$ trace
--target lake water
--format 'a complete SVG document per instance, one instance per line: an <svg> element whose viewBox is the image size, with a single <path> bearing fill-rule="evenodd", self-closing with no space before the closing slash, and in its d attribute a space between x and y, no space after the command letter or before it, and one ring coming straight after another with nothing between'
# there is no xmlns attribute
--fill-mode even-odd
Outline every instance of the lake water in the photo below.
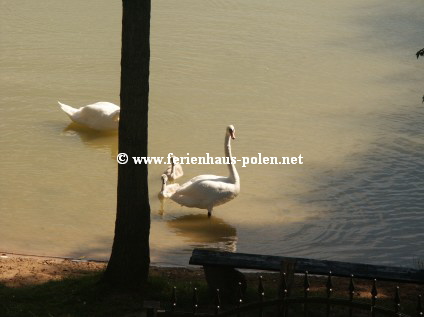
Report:
<svg viewBox="0 0 424 317"><path fill-rule="evenodd" d="M149 179L152 214L151 237L152 262L163 265L186 265L194 246L232 251L407 266L424 257L424 105L420 103L424 90L424 60L413 55L424 46L424 7L421 0L411 0L390 3L380 0L331 1L319 2L300 0L241 1L197 0L172 1L155 0L152 7L151 34L151 86L149 124L149 151L151 156L166 156L170 151L178 156L224 156L223 139L227 124L235 124L237 137L232 143L233 156L303 156L303 165L237 165L241 180L241 193L234 201L216 208L210 220L205 210L189 209L168 201L162 214L157 196L160 189L160 176L167 165L149 165ZM43 255L108 259L113 236L116 206L117 152L117 135L78 129L58 107L57 100L77 107L99 101L119 102L121 11L121 1L20 1L2 0L0 9L1 37L0 145L2 156L0 172L0 251ZM224 165L185 165L182 182L200 174L228 175Z"/></svg>

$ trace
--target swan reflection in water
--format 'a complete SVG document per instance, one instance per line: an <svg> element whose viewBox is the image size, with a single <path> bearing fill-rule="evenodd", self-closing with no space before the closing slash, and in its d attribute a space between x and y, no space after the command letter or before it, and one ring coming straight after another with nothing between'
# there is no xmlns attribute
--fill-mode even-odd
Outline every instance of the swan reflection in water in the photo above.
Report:
<svg viewBox="0 0 424 317"><path fill-rule="evenodd" d="M71 136L78 135L81 140L85 145L98 149L105 149L110 151L112 159L116 159L118 152L118 131L98 131L90 129L75 123L71 123L61 132L67 136Z"/></svg>
<svg viewBox="0 0 424 317"><path fill-rule="evenodd" d="M186 215L167 221L167 225L179 236L183 237L187 242L195 244L196 247L206 247L209 249L215 249L223 251L235 252L237 245L237 232L235 228L224 221L223 219L212 216L209 219L207 215L201 214L197 214L195 215Z"/></svg>

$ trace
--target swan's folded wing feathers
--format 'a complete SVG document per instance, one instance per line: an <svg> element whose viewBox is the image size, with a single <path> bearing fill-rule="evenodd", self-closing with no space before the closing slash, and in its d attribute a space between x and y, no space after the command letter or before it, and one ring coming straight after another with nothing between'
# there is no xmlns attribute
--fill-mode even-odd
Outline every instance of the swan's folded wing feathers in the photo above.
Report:
<svg viewBox="0 0 424 317"><path fill-rule="evenodd" d="M189 183L193 183L198 181L201 180L210 180L222 178L226 178L222 176L221 176L205 174L206 175L200 175L193 178L186 183L185 184Z"/></svg>
<svg viewBox="0 0 424 317"><path fill-rule="evenodd" d="M178 193L183 195L187 194L191 195L197 193L205 192L206 194L212 189L219 189L220 183L224 183L226 178L222 176L210 175L200 175L183 184L178 191Z"/></svg>
<svg viewBox="0 0 424 317"><path fill-rule="evenodd" d="M236 196L232 190L233 185L225 181L228 178L219 177L216 179L200 179L193 183L186 183L171 196L171 199L184 206L202 208L206 209L211 206L215 206L220 205L232 199ZM222 181L218 181L220 178Z"/></svg>
<svg viewBox="0 0 424 317"><path fill-rule="evenodd" d="M164 190L163 194L165 198L170 198L180 187L180 185L178 184L169 184L168 186L167 184L165 191Z"/></svg>

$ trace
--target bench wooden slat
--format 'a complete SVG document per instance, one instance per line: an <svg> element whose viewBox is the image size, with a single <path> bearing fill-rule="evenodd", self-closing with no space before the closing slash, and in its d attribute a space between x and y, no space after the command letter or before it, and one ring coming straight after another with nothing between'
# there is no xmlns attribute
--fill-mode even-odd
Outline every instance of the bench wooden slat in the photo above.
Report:
<svg viewBox="0 0 424 317"><path fill-rule="evenodd" d="M307 271L311 274L326 275L331 271L333 276L350 277L351 273L357 278L374 279L381 280L405 282L424 284L424 270L402 267L380 266L375 265L311 259L264 255L225 252L200 249L194 249L189 263L193 265L213 266L230 267L244 269L254 269L270 271L280 271L282 261L295 262L295 273L302 273Z"/></svg>

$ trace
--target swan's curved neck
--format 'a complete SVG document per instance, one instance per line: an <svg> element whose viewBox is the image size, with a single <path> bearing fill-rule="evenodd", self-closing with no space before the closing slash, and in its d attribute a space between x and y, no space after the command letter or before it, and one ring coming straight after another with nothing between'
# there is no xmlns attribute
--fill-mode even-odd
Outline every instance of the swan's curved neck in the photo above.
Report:
<svg viewBox="0 0 424 317"><path fill-rule="evenodd" d="M233 183L239 183L240 179L237 171L235 165L232 161L233 160L231 150L231 137L230 135L226 135L225 140L225 154L229 159L229 161L227 165L229 169L230 175L229 177Z"/></svg>

